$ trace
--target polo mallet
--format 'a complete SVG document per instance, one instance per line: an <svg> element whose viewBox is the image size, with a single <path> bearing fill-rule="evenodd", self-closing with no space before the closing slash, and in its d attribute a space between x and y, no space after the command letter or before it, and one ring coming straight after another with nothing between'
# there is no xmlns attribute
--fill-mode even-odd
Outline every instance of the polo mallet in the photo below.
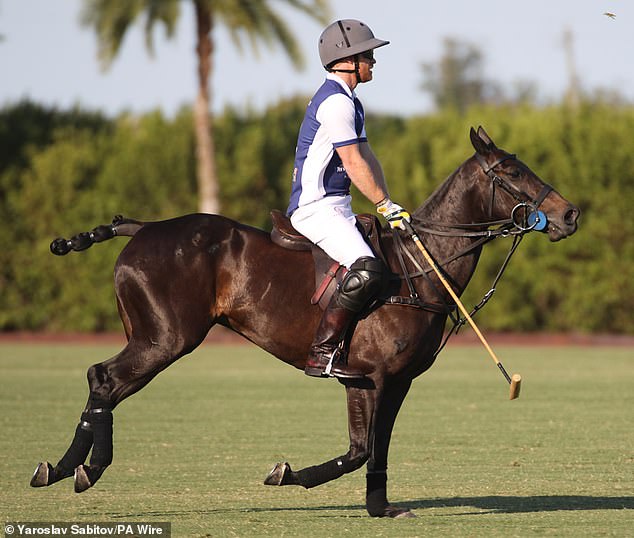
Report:
<svg viewBox="0 0 634 538"><path fill-rule="evenodd" d="M431 256L425 248L417 234L409 222L403 219L402 222L406 231L410 234L412 239L451 296L465 318L469 323L480 340L504 376L510 387L509 399L513 400L519 397L521 385L521 376L518 374L509 375L466 309L450 285L444 277Z"/></svg>

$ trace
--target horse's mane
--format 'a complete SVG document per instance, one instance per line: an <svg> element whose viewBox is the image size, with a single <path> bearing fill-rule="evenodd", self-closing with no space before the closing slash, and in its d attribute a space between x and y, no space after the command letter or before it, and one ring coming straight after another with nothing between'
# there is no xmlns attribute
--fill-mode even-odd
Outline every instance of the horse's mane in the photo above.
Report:
<svg viewBox="0 0 634 538"><path fill-rule="evenodd" d="M440 201L444 199L448 190L453 187L457 177L463 170L471 158L465 161L448 176L412 214L416 220L426 220L433 214L440 205Z"/></svg>

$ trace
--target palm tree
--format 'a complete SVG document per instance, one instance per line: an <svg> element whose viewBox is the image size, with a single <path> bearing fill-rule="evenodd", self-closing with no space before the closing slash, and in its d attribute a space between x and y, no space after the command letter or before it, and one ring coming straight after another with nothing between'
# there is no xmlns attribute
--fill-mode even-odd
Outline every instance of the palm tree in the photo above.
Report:
<svg viewBox="0 0 634 538"><path fill-rule="evenodd" d="M198 57L198 92L194 108L199 206L201 212L218 213L220 209L214 150L213 123L210 107L211 95L209 80L213 67L212 61L214 49L213 30L216 22L221 22L228 28L233 41L241 51L243 40L247 38L255 52L259 41L271 46L279 43L296 68L302 68L304 63L298 44L287 25L271 6L272 0L192 0L195 9L197 40L196 52ZM168 38L173 37L180 12L181 0L84 0L81 17L82 25L93 28L97 35L100 61L104 69L108 68L118 53L122 42L128 29L141 15L145 16L145 34L148 53L153 54L153 29L158 22L164 24ZM287 4L301 11L321 23L327 22L329 11L328 0L283 0Z"/></svg>

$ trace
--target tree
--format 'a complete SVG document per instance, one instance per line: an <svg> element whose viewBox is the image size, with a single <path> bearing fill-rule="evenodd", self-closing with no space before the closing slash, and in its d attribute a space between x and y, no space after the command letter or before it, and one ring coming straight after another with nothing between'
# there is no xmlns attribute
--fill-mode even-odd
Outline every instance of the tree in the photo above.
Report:
<svg viewBox="0 0 634 538"><path fill-rule="evenodd" d="M490 81L485 80L483 73L483 54L477 46L451 38L444 38L444 51L439 61L435 64L426 63L422 64L424 79L421 89L430 92L438 109L453 108L462 113L471 105L478 103L485 103L501 96L501 91L498 85Z"/></svg>
<svg viewBox="0 0 634 538"><path fill-rule="evenodd" d="M217 21L224 23L229 30L235 44L241 49L243 39L247 38L256 52L259 40L270 46L280 44L296 68L303 67L303 60L298 44L287 25L271 6L271 0L192 0L196 19L198 70L198 91L194 109L199 207L202 212L218 213L220 208L215 157L213 119L210 108L211 94L209 80L213 67L212 59L214 51L213 30ZM141 15L145 15L145 34L148 51L153 54L153 31L156 24L162 23L165 27L168 38L173 36L180 13L181 4L180 0L130 0L113 2L109 0L85 0L81 21L84 26L93 27L96 32L99 46L99 57L104 68L108 67L117 55L126 33L130 27ZM329 11L327 0L284 0L286 4L303 12L315 20L325 23Z"/></svg>

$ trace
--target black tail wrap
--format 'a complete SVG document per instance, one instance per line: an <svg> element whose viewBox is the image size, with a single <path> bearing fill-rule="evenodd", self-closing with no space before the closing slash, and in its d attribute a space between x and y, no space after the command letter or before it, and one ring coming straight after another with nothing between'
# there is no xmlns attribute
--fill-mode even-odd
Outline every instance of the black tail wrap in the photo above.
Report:
<svg viewBox="0 0 634 538"><path fill-rule="evenodd" d="M78 251L83 251L96 243L108 240L116 236L115 224L110 225L102 225L98 226L89 232L82 232L68 239L60 238L55 239L50 245L50 249L53 254L60 256L68 254L71 250Z"/></svg>

